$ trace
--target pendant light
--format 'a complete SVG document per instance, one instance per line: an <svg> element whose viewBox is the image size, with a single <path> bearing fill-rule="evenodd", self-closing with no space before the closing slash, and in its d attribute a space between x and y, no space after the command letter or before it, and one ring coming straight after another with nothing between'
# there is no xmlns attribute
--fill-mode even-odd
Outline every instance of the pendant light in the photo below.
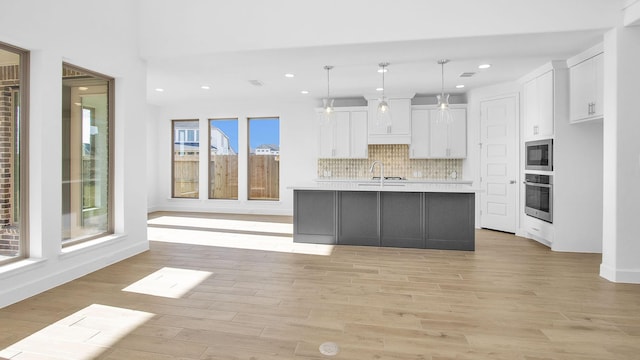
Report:
<svg viewBox="0 0 640 360"><path fill-rule="evenodd" d="M323 101L323 108L324 120L327 122L331 121L334 111L334 99L330 99L330 70L334 68L330 64L323 67L327 73L327 97Z"/></svg>
<svg viewBox="0 0 640 360"><path fill-rule="evenodd" d="M389 65L389 62L383 62L379 64L379 69L378 71L382 73L382 96L379 100L377 110L377 124L379 127L383 126L387 126L387 127L391 125L391 118L390 107L385 96L385 74Z"/></svg>
<svg viewBox="0 0 640 360"><path fill-rule="evenodd" d="M437 99L438 115L437 122L442 122L451 123L452 119L449 107L449 94L444 94L444 65L449 62L449 59L440 59L437 63L441 65L441 94L437 95Z"/></svg>

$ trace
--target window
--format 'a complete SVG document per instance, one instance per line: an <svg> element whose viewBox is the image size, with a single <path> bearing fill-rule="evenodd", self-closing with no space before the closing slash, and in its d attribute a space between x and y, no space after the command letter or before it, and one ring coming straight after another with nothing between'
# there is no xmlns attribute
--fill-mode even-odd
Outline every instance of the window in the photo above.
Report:
<svg viewBox="0 0 640 360"><path fill-rule="evenodd" d="M172 158L172 198L199 198L199 142L195 139L199 139L199 120L172 120L173 145Z"/></svg>
<svg viewBox="0 0 640 360"><path fill-rule="evenodd" d="M114 105L113 100L114 82L112 78L67 64L63 64L62 93L62 242L65 246L113 233L113 121Z"/></svg>
<svg viewBox="0 0 640 360"><path fill-rule="evenodd" d="M238 119L213 119L209 121L210 142L209 147L210 151L209 172L209 199L238 199Z"/></svg>
<svg viewBox="0 0 640 360"><path fill-rule="evenodd" d="M250 200L279 200L279 171L280 151L279 118L251 118L249 121L249 148L250 146L248 166L249 192L248 196Z"/></svg>
<svg viewBox="0 0 640 360"><path fill-rule="evenodd" d="M19 259L27 256L26 215L27 194L26 137L27 131L28 73L29 53L24 50L0 43L0 174L0 226L0 263L4 263Z"/></svg>

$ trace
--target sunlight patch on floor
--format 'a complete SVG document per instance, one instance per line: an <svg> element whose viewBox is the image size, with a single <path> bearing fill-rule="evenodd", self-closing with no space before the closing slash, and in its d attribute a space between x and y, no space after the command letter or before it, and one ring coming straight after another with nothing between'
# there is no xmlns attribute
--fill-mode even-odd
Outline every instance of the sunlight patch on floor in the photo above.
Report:
<svg viewBox="0 0 640 360"><path fill-rule="evenodd" d="M177 268L165 267L157 271L130 285L123 289L123 291L131 292L169 298L180 298L197 286L203 281L213 274L212 272Z"/></svg>
<svg viewBox="0 0 640 360"><path fill-rule="evenodd" d="M149 226L148 229L148 237L150 241L154 241L209 246L254 250L317 255L322 255L326 256L331 254L334 247L330 245L294 243L292 237L284 236L263 235L232 232L212 231L189 229L163 228Z"/></svg>
<svg viewBox="0 0 640 360"><path fill-rule="evenodd" d="M82 360L95 359L131 332L151 319L156 314L97 304L93 304L39 331L0 351L0 358L5 358L13 360L32 359L73 359Z"/></svg>

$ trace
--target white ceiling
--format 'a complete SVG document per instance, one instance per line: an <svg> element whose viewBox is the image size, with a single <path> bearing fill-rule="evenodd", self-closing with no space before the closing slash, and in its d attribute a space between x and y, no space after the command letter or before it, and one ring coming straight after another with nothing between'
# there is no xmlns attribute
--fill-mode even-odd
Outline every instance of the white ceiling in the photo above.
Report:
<svg viewBox="0 0 640 360"><path fill-rule="evenodd" d="M462 92L493 84L516 80L550 60L564 60L603 41L604 32L619 23L625 3L621 0L443 0L336 0L310 1L288 0L244 0L224 1L202 0L140 0L139 39L140 53L148 66L148 98L151 103L161 105L194 100L220 101L250 99L265 99L283 101L306 99L318 100L326 96L327 85L325 65L334 65L331 75L331 97L377 96L375 89L381 85L381 77L377 70L379 62L391 62L386 77L386 95L415 93L425 95L439 93L441 80L439 59L451 59L445 67L445 92ZM473 78L459 79L461 72L478 72ZM492 63L491 69L481 71L476 67L482 63ZM248 80L260 80L265 86L255 88ZM457 84L465 84L465 90L455 90ZM295 73L295 78L284 78L285 73ZM211 90L201 90L202 85L211 86ZM309 90L309 95L300 95L301 90ZM165 92L155 92L154 88L164 88Z"/></svg>
<svg viewBox="0 0 640 360"><path fill-rule="evenodd" d="M602 30L588 30L567 32L440 39L282 49L232 52L148 59L148 99L152 104L163 105L193 99L224 100L254 98L293 100L305 97L316 99L326 97L327 81L324 65L334 65L331 75L331 97L352 97L376 95L375 89L381 85L381 76L377 71L379 62L391 62L385 77L387 95L412 93L423 94L439 94L441 85L441 69L436 60L443 58L452 60L445 67L445 92L458 93L493 84L516 80L549 60L566 59L602 41ZM487 70L478 70L477 65L490 62L493 66ZM476 72L475 76L463 79L458 76L463 72ZM248 80L259 80L265 84L261 88L250 84ZM284 73L293 73L295 78L285 78ZM466 87L460 90L454 88L460 83ZM309 90L309 95L301 95L301 90ZM212 86L210 90L201 89L202 85ZM154 88L163 88L165 92L155 92Z"/></svg>

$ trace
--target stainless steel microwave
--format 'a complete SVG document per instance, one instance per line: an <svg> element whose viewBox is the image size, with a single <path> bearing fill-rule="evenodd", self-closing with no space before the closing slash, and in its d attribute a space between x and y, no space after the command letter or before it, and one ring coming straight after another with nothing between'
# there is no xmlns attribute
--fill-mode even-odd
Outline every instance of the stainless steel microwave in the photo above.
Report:
<svg viewBox="0 0 640 360"><path fill-rule="evenodd" d="M530 141L525 143L525 170L532 170L553 171L553 139L546 139L544 140Z"/></svg>

